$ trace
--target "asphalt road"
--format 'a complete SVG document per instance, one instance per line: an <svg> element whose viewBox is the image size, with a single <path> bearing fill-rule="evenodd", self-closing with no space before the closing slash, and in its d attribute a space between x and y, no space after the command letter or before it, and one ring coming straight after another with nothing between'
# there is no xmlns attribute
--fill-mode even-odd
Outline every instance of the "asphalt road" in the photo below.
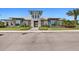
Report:
<svg viewBox="0 0 79 59"><path fill-rule="evenodd" d="M15 33L7 32L2 33L4 32L0 32L0 51L79 51L79 32L59 32L45 33L35 32L37 33L25 33L27 32L23 33L19 33L13 32Z"/></svg>

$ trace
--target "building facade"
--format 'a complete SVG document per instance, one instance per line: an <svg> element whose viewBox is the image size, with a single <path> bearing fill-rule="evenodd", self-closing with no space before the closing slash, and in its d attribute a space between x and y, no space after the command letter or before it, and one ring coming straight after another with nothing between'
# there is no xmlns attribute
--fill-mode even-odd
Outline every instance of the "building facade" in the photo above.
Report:
<svg viewBox="0 0 79 59"><path fill-rule="evenodd" d="M31 18L18 18L12 17L8 19L10 20L6 20L5 23L6 26L12 26L10 27L15 26L24 25L28 26L35 27L47 26L51 27L56 26L61 26L62 24L62 20L59 18L48 18L46 19L41 17L43 12L38 10L34 11L29 11L30 17Z"/></svg>

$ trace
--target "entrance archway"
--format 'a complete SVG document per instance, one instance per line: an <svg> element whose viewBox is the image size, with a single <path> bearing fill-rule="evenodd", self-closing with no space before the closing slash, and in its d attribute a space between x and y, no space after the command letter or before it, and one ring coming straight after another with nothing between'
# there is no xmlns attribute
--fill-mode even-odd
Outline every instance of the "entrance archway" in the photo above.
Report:
<svg viewBox="0 0 79 59"><path fill-rule="evenodd" d="M38 27L38 21L34 21L34 27Z"/></svg>

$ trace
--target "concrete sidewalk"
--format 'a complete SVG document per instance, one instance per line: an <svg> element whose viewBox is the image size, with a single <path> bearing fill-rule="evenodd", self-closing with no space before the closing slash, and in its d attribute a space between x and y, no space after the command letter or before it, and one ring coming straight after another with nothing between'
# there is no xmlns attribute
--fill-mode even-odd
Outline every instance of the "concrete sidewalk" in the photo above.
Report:
<svg viewBox="0 0 79 59"><path fill-rule="evenodd" d="M79 32L79 30L28 30L24 31L12 30L1 30L0 32Z"/></svg>

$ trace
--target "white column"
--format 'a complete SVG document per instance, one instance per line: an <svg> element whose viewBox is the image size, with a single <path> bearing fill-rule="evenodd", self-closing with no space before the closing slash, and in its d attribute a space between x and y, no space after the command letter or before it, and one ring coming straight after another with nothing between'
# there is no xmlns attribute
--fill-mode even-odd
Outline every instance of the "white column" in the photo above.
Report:
<svg viewBox="0 0 79 59"><path fill-rule="evenodd" d="M7 24L7 22L4 22L5 27Z"/></svg>
<svg viewBox="0 0 79 59"><path fill-rule="evenodd" d="M34 22L32 18L31 23L31 27L34 27Z"/></svg>
<svg viewBox="0 0 79 59"><path fill-rule="evenodd" d="M38 27L42 26L41 25L41 21L42 20L38 19Z"/></svg>

